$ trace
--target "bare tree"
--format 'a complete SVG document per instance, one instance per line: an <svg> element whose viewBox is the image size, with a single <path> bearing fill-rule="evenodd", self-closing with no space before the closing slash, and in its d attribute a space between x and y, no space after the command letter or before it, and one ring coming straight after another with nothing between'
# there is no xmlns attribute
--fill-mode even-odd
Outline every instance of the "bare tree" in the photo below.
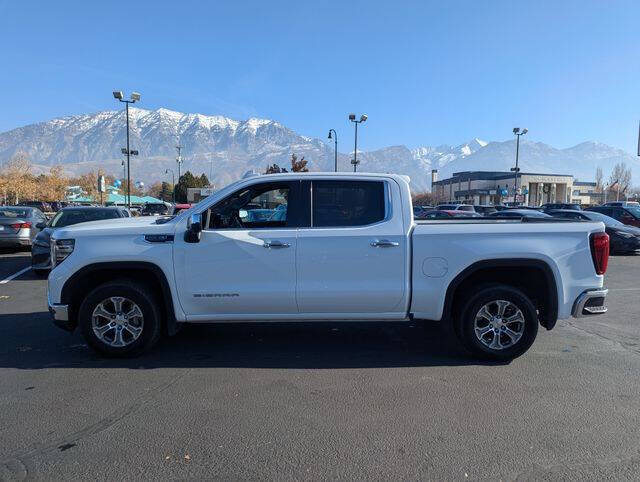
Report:
<svg viewBox="0 0 640 482"><path fill-rule="evenodd" d="M291 159L291 168L292 172L308 172L307 163L307 162L304 158L304 156L298 161L297 157L295 153L293 153Z"/></svg>
<svg viewBox="0 0 640 482"><path fill-rule="evenodd" d="M614 167L609 179L609 185L611 188L615 188L617 195L617 199L620 199L620 194L624 195L631 186L632 177L632 173L631 168L627 168L626 164L623 162L618 162Z"/></svg>
<svg viewBox="0 0 640 482"><path fill-rule="evenodd" d="M596 187L595 189L597 193L603 192L603 172L601 167L597 167L596 172L595 179L596 183Z"/></svg>

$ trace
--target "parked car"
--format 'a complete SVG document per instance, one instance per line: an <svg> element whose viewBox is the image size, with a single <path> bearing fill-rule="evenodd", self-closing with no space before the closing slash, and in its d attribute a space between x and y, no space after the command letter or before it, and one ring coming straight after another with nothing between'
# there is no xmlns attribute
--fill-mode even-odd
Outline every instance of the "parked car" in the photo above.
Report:
<svg viewBox="0 0 640 482"><path fill-rule="evenodd" d="M419 219L424 219L426 214L429 212L434 210L435 208L431 206L413 206L413 208L414 218Z"/></svg>
<svg viewBox="0 0 640 482"><path fill-rule="evenodd" d="M125 208L119 207L79 207L70 207L59 210L49 222L40 226L42 230L35 237L33 244L31 257L32 269L37 275L45 275L51 269L51 258L50 239L52 234L58 229L86 222L129 217L129 214Z"/></svg>
<svg viewBox="0 0 640 482"><path fill-rule="evenodd" d="M435 207L436 210L453 211L458 211L456 210L464 211L475 212L474 206L473 205L463 204L441 204Z"/></svg>
<svg viewBox="0 0 640 482"><path fill-rule="evenodd" d="M491 214L498 211L495 206L491 205L474 205L474 211L478 213L485 216L489 214Z"/></svg>
<svg viewBox="0 0 640 482"><path fill-rule="evenodd" d="M609 239L602 223L546 222L527 224L482 218L473 223L413 221L409 184L405 176L381 174L316 173L288 173L248 177L229 185L206 198L187 216L158 219L127 219L84 224L56 230L51 237L54 268L48 279L48 304L56 325L71 331L79 327L87 343L98 352L112 356L131 356L152 348L164 333L175 334L184 323L271 320L387 320L395 323L422 320L451 322L460 341L477 357L506 361L525 353L535 340L539 323L550 331L558 319L605 313L603 281L609 257ZM241 215L249 205L287 213L277 219L254 222Z"/></svg>
<svg viewBox="0 0 640 482"><path fill-rule="evenodd" d="M475 212L463 210L434 210L426 213L422 219L439 219L462 218L469 218L482 217L481 214Z"/></svg>
<svg viewBox="0 0 640 482"><path fill-rule="evenodd" d="M552 218L547 214L546 214L534 209L528 209L521 208L517 209L507 209L493 213L488 215L488 217L497 218L520 218L524 217L539 218Z"/></svg>
<svg viewBox="0 0 640 482"><path fill-rule="evenodd" d="M20 206L26 206L35 208L44 213L48 212L52 212L52 208L49 203L42 201L23 201L17 204Z"/></svg>
<svg viewBox="0 0 640 482"><path fill-rule="evenodd" d="M36 208L25 206L2 206L0 209L0 247L7 248L31 247L36 236L47 220L43 212Z"/></svg>
<svg viewBox="0 0 640 482"><path fill-rule="evenodd" d="M541 206L541 211L546 212L552 210L582 210L580 204L574 203L546 203Z"/></svg>
<svg viewBox="0 0 640 482"><path fill-rule="evenodd" d="M163 203L148 203L141 208L140 214L143 216L154 216L165 215L169 214L169 206Z"/></svg>
<svg viewBox="0 0 640 482"><path fill-rule="evenodd" d="M633 226L640 227L640 207L634 206L598 206L587 208L588 211L598 212L607 216L611 217L624 224Z"/></svg>
<svg viewBox="0 0 640 482"><path fill-rule="evenodd" d="M640 203L635 201L611 201L613 202L608 202L603 205L604 206L617 207L640 207Z"/></svg>
<svg viewBox="0 0 640 482"><path fill-rule="evenodd" d="M590 221L599 221L604 223L606 232L610 238L610 251L612 254L625 253L631 253L640 250L640 228L626 225L618 221L613 218L598 212L586 210L582 211L564 210L549 211L549 214L554 217Z"/></svg>

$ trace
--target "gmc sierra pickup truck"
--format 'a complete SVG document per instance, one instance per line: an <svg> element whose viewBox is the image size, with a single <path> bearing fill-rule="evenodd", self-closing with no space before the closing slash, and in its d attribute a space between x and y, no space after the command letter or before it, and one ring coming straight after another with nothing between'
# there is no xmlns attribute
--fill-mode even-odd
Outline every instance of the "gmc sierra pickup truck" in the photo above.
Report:
<svg viewBox="0 0 640 482"><path fill-rule="evenodd" d="M608 263L609 241L602 223L529 219L460 218L415 222L408 180L405 176L374 174L294 173L250 177L229 185L174 218L131 218L93 222L56 230L51 239L53 269L48 278L48 306L57 325L71 331L78 326L89 345L105 355L130 356L150 349L163 334L173 335L185 323L304 320L407 322L412 319L451 322L462 344L479 358L508 361L524 353L535 340L539 324L550 331L559 319L605 313L603 279Z"/></svg>

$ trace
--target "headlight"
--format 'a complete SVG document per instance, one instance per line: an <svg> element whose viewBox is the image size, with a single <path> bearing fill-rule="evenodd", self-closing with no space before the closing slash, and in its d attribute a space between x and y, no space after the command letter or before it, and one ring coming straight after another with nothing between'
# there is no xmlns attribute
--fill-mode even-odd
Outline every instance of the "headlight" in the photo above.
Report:
<svg viewBox="0 0 640 482"><path fill-rule="evenodd" d="M54 267L59 264L65 259L73 252L75 245L75 239L60 239L58 240L52 240L51 246L52 252L51 257L52 263Z"/></svg>

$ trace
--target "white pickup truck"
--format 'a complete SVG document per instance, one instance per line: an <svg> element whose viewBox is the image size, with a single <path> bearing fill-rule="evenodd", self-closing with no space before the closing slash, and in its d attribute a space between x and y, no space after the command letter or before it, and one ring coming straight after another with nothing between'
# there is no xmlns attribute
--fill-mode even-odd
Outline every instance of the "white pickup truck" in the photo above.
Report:
<svg viewBox="0 0 640 482"><path fill-rule="evenodd" d="M477 357L505 361L525 353L537 335L538 323L550 331L559 319L605 313L603 279L608 260L609 240L602 223L474 218L415 222L407 177L376 174L294 173L250 177L229 185L173 219L148 217L91 222L55 231L51 242L54 267L48 278L48 304L56 325L72 331L78 326L90 347L110 356L132 356L151 348L163 334L173 335L185 323L316 320L405 322L413 319L452 322L460 342Z"/></svg>

